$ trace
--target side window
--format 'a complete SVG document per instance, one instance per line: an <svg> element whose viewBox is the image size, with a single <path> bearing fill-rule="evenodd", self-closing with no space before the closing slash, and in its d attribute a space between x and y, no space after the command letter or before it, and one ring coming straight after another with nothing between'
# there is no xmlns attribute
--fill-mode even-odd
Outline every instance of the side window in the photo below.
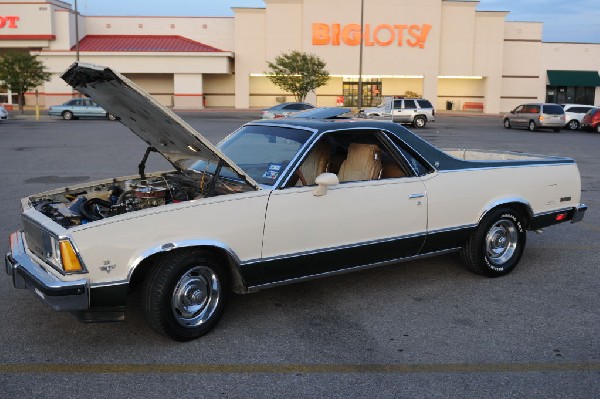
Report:
<svg viewBox="0 0 600 399"><path fill-rule="evenodd" d="M530 111L528 112L533 113L539 113L540 111L540 107L538 106L531 106Z"/></svg>
<svg viewBox="0 0 600 399"><path fill-rule="evenodd" d="M412 169L416 172L418 176L423 176L432 171L431 167L428 166L425 162L421 160L419 156L412 151L405 143L393 134L389 134L388 136L395 145Z"/></svg>
<svg viewBox="0 0 600 399"><path fill-rule="evenodd" d="M416 105L414 100L404 100L404 108L407 109L416 109Z"/></svg>
<svg viewBox="0 0 600 399"><path fill-rule="evenodd" d="M409 168L401 162L387 143L383 139L380 132L372 130L352 131L331 133L323 136L315 143L287 182L286 187L314 185L316 177L326 172L337 174L340 183L349 182L395 178L399 178L412 175Z"/></svg>
<svg viewBox="0 0 600 399"><path fill-rule="evenodd" d="M515 108L514 113L521 113L523 112L523 108L525 108L521 105L522 106L517 106L519 107Z"/></svg>
<svg viewBox="0 0 600 399"><path fill-rule="evenodd" d="M401 109L402 107L402 100L394 100L394 109Z"/></svg>
<svg viewBox="0 0 600 399"><path fill-rule="evenodd" d="M304 105L305 104L291 104L286 106L282 109L289 110L304 110L306 109Z"/></svg>
<svg viewBox="0 0 600 399"><path fill-rule="evenodd" d="M418 105L422 108L433 108L432 104L427 100L417 100Z"/></svg>

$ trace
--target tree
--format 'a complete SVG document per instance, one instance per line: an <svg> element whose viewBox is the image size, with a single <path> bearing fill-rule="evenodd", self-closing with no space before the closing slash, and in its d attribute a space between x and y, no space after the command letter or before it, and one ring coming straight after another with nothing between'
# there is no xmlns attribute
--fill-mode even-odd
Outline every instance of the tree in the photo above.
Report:
<svg viewBox="0 0 600 399"><path fill-rule="evenodd" d="M325 69L325 62L316 55L304 53L299 51L293 51L276 56L274 62L267 62L269 69L267 73L268 79L280 88L293 94L298 102L302 102L310 91L322 86L328 82L329 78L329 74Z"/></svg>
<svg viewBox="0 0 600 399"><path fill-rule="evenodd" d="M50 79L51 74L44 71L44 65L37 57L26 52L11 52L3 54L0 60L0 81L3 81L10 90L18 94L19 111L23 112L24 97L24 93L39 86Z"/></svg>

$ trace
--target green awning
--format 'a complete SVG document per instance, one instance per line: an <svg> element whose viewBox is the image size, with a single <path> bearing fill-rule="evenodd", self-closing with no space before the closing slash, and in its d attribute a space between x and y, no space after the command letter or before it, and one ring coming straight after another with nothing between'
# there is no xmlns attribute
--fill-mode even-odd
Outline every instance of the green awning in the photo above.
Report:
<svg viewBox="0 0 600 399"><path fill-rule="evenodd" d="M600 86L600 76L597 71L580 71L558 70L548 70L547 72L549 85L552 86L579 86L577 87L586 86Z"/></svg>

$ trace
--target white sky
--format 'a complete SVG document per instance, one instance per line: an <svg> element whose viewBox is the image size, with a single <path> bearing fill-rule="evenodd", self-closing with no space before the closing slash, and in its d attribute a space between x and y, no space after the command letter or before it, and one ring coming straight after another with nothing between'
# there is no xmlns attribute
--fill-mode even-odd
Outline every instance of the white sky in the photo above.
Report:
<svg viewBox="0 0 600 399"><path fill-rule="evenodd" d="M537 21L544 22L543 40L548 41L600 43L600 2L596 0L481 0L477 10L511 11L507 19L511 21ZM265 7L263 0L172 0L168 2L156 0L78 0L78 8L83 15L158 16L232 16L231 7ZM73 5L74 0L63 0ZM366 11L370 0L365 0Z"/></svg>

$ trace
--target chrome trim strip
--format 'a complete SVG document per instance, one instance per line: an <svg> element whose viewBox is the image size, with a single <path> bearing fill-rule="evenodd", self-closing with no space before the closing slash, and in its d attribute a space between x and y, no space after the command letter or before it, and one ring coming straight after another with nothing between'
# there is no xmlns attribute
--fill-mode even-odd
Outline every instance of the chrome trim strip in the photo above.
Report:
<svg viewBox="0 0 600 399"><path fill-rule="evenodd" d="M369 264L333 271L315 274L279 281L277 282L264 284L248 287L248 293L252 293L264 289L298 282L311 280L323 277L330 276L368 269L395 263L430 257L458 251L462 248L459 247L440 251L430 252L430 253L403 258L399 258L391 260Z"/></svg>
<svg viewBox="0 0 600 399"><path fill-rule="evenodd" d="M486 166L469 168L455 169L446 169L438 170L439 173L453 173L460 172L479 171L499 169L527 168L534 167L546 167L550 166L552 167L557 166L574 165L574 162L567 162L563 163L556 163L538 164L534 163L521 165L510 165ZM495 161L498 162L520 162L518 161ZM471 161L462 161L465 162L473 162ZM483 162L489 162L487 161L480 161Z"/></svg>
<svg viewBox="0 0 600 399"><path fill-rule="evenodd" d="M478 224L470 224L468 225L464 225L439 229L435 230L428 231L427 234L428 236L431 235L435 234L448 232L466 229L476 228Z"/></svg>
<svg viewBox="0 0 600 399"><path fill-rule="evenodd" d="M175 249L200 246L209 247L215 247L226 251L227 253L235 263L235 267L240 271L239 267L241 263L240 260L233 250L227 245L221 242L212 240L184 240L182 241L169 242L161 245L150 248L141 253L129 266L129 270L127 278L127 282L131 280L132 275L141 262L149 257L158 253L168 252Z"/></svg>
<svg viewBox="0 0 600 399"><path fill-rule="evenodd" d="M262 263L305 256L310 255L341 250L350 248L354 248L398 240L414 238L427 235L426 231L421 233L418 233L395 237L391 237L387 238L368 241L352 244L343 245L334 247L316 249L284 255L278 255L273 257L253 259L240 263L240 266L245 266L257 263Z"/></svg>
<svg viewBox="0 0 600 399"><path fill-rule="evenodd" d="M518 203L524 205L528 211L528 215L530 218L534 217L533 210L529 202L522 198L515 197L511 197L496 201L488 205L483 211L478 220L477 225L479 224L489 211L499 206L508 204L513 203Z"/></svg>

